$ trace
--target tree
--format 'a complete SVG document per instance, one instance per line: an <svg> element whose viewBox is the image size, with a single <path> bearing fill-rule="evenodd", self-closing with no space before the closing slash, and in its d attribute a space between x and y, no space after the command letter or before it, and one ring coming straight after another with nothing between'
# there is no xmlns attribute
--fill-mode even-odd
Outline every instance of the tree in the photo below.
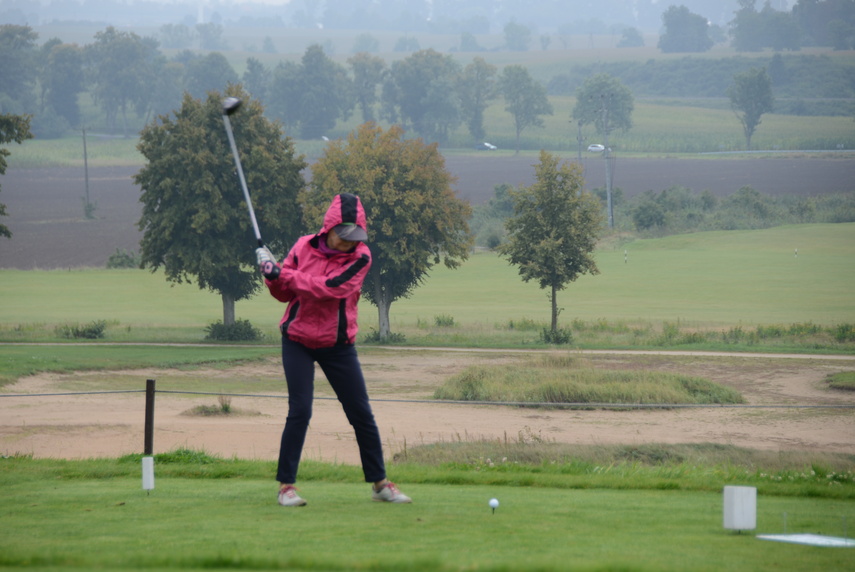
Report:
<svg viewBox="0 0 855 572"><path fill-rule="evenodd" d="M237 73L223 54L219 52L212 52L201 57L197 57L188 62L185 67L185 87L191 96L201 100L207 92L214 90L222 90L228 84L238 82L239 78Z"/></svg>
<svg viewBox="0 0 855 572"><path fill-rule="evenodd" d="M462 115L472 137L477 141L483 140L486 135L484 124L484 113L490 101L495 97L497 68L480 57L475 57L472 62L465 67L456 87L460 97Z"/></svg>
<svg viewBox="0 0 855 572"><path fill-rule="evenodd" d="M548 100L545 87L532 79L527 69L520 65L510 65L505 67L499 80L499 88L506 102L505 110L509 112L514 118L516 138L515 149L519 154L520 146L520 136L523 130L531 126L543 127L542 115L553 115L553 108Z"/></svg>
<svg viewBox="0 0 855 572"><path fill-rule="evenodd" d="M267 109L269 114L283 123L287 131L296 130L300 117L300 65L292 61L280 61L274 69L272 75L270 94Z"/></svg>
<svg viewBox="0 0 855 572"><path fill-rule="evenodd" d="M763 46L763 36L762 25L760 15L756 9L756 0L739 0L740 9L735 12L734 20L730 22L730 34L733 40L733 46L738 51L745 52L760 51Z"/></svg>
<svg viewBox="0 0 855 572"><path fill-rule="evenodd" d="M190 47L192 43L193 37L191 30L185 24L173 24L169 23L162 25L159 29L159 36L161 43L165 48L172 49L185 49Z"/></svg>
<svg viewBox="0 0 855 572"><path fill-rule="evenodd" d="M765 68L752 68L744 72L735 75L732 83L728 90L731 107L742 124L746 142L746 149L750 150L752 137L757 127L761 122L762 114L772 111L774 104L774 98L772 90L771 80Z"/></svg>
<svg viewBox="0 0 855 572"><path fill-rule="evenodd" d="M123 121L123 133L128 136L127 115L128 109L135 108L138 112L148 107L153 88L156 83L156 72L157 44L153 40L145 41L133 32L119 32L112 26L95 34L95 42L86 47L86 53L92 72L92 97L104 112L111 130L115 130L115 124L118 113L121 112Z"/></svg>
<svg viewBox="0 0 855 572"><path fill-rule="evenodd" d="M640 31L636 28L631 27L623 29L621 38L616 47L623 48L644 47L644 40Z"/></svg>
<svg viewBox="0 0 855 572"><path fill-rule="evenodd" d="M513 51L527 51L532 37L532 31L524 25L513 22L508 22L504 27L505 44L508 50Z"/></svg>
<svg viewBox="0 0 855 572"><path fill-rule="evenodd" d="M197 24L195 28L199 42L199 47L204 50L228 50L229 47L223 36L224 32L222 25L213 22Z"/></svg>
<svg viewBox="0 0 855 572"><path fill-rule="evenodd" d="M319 137L334 127L338 118L347 119L352 111L354 103L352 82L347 75L346 69L326 56L322 47L316 44L308 47L304 54L301 63L300 77L301 97L299 106L301 135L306 139Z"/></svg>
<svg viewBox="0 0 855 572"><path fill-rule="evenodd" d="M380 47L380 41L374 35L367 33L361 33L355 38L352 53L356 54L361 53L375 53L379 51Z"/></svg>
<svg viewBox="0 0 855 572"><path fill-rule="evenodd" d="M65 44L61 43L52 46L47 52L40 75L40 83L42 88L44 104L52 109L67 121L69 126L76 127L80 125L80 110L78 102L78 94L85 89L83 66L83 50L75 44Z"/></svg>
<svg viewBox="0 0 855 572"><path fill-rule="evenodd" d="M541 150L539 164L535 166L536 181L532 186L510 191L514 202L514 215L505 222L509 240L498 248L499 253L520 269L519 273L525 282L537 280L541 289L550 289L551 315L551 330L554 335L557 331L559 310L557 302L557 293L583 274L598 274L599 270L592 255L603 221L599 201L592 195L583 190L584 184L581 165L577 163L558 165L558 157Z"/></svg>
<svg viewBox="0 0 855 572"><path fill-rule="evenodd" d="M839 23L832 26L832 22L837 21L847 25L851 28L855 28L855 3L851 0L798 0L792 8L792 16L805 36L805 45L834 46L835 37L841 30Z"/></svg>
<svg viewBox="0 0 855 572"><path fill-rule="evenodd" d="M38 35L31 27L10 24L0 25L0 94L4 94L23 108L29 108L28 104L32 99L33 89L35 85L37 69L35 64L35 60L37 55L36 42Z"/></svg>
<svg viewBox="0 0 855 572"><path fill-rule="evenodd" d="M321 45L315 44L308 47L299 65L293 62L280 62L274 70L271 90L269 97L271 113L282 120L289 128L299 128L302 137L307 139L318 138L335 126L337 119L348 119L354 105L353 86L344 67L327 57Z"/></svg>
<svg viewBox="0 0 855 572"><path fill-rule="evenodd" d="M377 88L382 83L386 70L386 65L383 59L365 52L360 52L348 59L347 62L351 67L353 74L353 81L356 100L362 114L363 122L374 121L375 117L374 109L377 99Z"/></svg>
<svg viewBox="0 0 855 572"><path fill-rule="evenodd" d="M800 49L801 43L801 32L791 13L774 10L767 0L761 12L756 11L756 0L739 0L740 9L736 11L734 20L730 24L734 48L738 51L760 51L766 46L778 51L785 49L796 50Z"/></svg>
<svg viewBox="0 0 855 572"><path fill-rule="evenodd" d="M614 226L612 194L612 183L611 152L609 136L616 129L626 131L632 127L632 114L634 107L633 95L618 79L606 74L598 74L587 79L577 91L576 103L572 112L572 118L577 121L581 132L581 127L588 124L593 124L599 134L603 136L604 151L608 222L610 229Z"/></svg>
<svg viewBox="0 0 855 572"><path fill-rule="evenodd" d="M691 12L687 7L671 5L662 15L663 24L665 31L660 37L657 47L664 53L687 52L706 52L715 44L709 36L709 28L707 18Z"/></svg>
<svg viewBox="0 0 855 572"><path fill-rule="evenodd" d="M585 80L576 93L576 102L572 112L572 118L578 121L583 125L593 124L599 134L606 135L615 130L628 131L632 126L632 113L634 109L634 99L631 91L618 79L604 73L592 76Z"/></svg>
<svg viewBox="0 0 855 572"><path fill-rule="evenodd" d="M223 124L221 95L212 90L204 103L185 93L181 108L171 116L161 116L142 130L138 148L148 163L133 178L141 188L142 214L138 226L143 233L141 244L142 264L154 271L162 267L168 281L178 283L197 281L199 288L219 293L223 303L223 324L234 324L234 303L251 295L261 287L254 254L255 238ZM297 197L305 183L300 172L306 165L302 157L295 154L293 142L282 134L281 127L263 117L262 104L248 98L239 86L229 85L225 95L242 98L244 102L239 112L230 118L259 226L270 249L281 254L303 233Z"/></svg>
<svg viewBox="0 0 855 572"><path fill-rule="evenodd" d="M444 143L448 133L460 124L460 102L454 86L460 70L459 64L450 56L441 54L432 49L418 51L404 59L392 63L390 75L383 86L384 117L389 118L398 117L405 127L410 127L419 135L432 142Z"/></svg>
<svg viewBox="0 0 855 572"><path fill-rule="evenodd" d="M30 115L22 115L0 114L0 145L4 145L13 141L20 144L25 140L34 137L30 131ZM7 164L6 158L11 154L5 147L0 147L0 175L5 175ZM12 233L4 224L0 223L0 235L11 239ZM7 216L5 204L0 203L0 216Z"/></svg>
<svg viewBox="0 0 855 572"><path fill-rule="evenodd" d="M264 65L261 61L254 57L247 58L246 68L242 76L243 86L253 98L261 101L265 101L270 88L271 78L272 74Z"/></svg>
<svg viewBox="0 0 855 572"><path fill-rule="evenodd" d="M400 126L392 126L386 131L372 123L364 123L344 141L331 141L323 155L313 167L311 191L304 193L302 201L309 226L318 228L331 198L341 192L350 192L359 196L367 212L369 243L372 253L372 267L363 286L363 295L379 309L379 337L385 341L390 333L389 309L394 301L408 297L416 287L423 283L432 267L441 262L448 268L456 268L467 258L471 241L467 221L471 213L470 205L456 197L451 187L453 179L445 168L444 159L435 144L426 145L419 139L404 140Z"/></svg>

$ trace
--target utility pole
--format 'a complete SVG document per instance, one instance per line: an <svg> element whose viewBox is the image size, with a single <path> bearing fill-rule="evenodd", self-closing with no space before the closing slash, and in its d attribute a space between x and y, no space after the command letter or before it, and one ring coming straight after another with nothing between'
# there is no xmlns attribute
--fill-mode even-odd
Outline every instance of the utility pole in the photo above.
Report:
<svg viewBox="0 0 855 572"><path fill-rule="evenodd" d="M85 196L84 213L87 218L93 218L92 208L90 200L90 191L88 167L88 159L86 135L86 131L85 127L82 127L83 148L84 162L85 186Z"/></svg>

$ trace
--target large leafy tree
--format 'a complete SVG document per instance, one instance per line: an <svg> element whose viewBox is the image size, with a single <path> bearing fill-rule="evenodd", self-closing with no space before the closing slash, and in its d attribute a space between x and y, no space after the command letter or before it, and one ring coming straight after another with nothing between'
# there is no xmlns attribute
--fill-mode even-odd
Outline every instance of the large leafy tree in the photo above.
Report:
<svg viewBox="0 0 855 572"><path fill-rule="evenodd" d="M204 56L192 59L185 65L185 88L193 97L201 99L211 90L221 90L230 83L237 83L239 79L238 75L225 56L219 52L211 52Z"/></svg>
<svg viewBox="0 0 855 572"><path fill-rule="evenodd" d="M760 123L762 115L773 110L774 104L774 99L771 80L765 68L752 68L734 76L733 81L727 92L730 99L731 107L743 126L743 132L746 139L746 149L750 150L752 137Z"/></svg>
<svg viewBox="0 0 855 572"><path fill-rule="evenodd" d="M353 108L353 86L345 67L331 60L320 45L315 44L308 47L299 64L285 61L279 63L273 72L272 83L268 98L271 114L282 121L288 129L299 128L301 137L308 139L320 137L335 126L337 120L348 118Z"/></svg>
<svg viewBox="0 0 855 572"><path fill-rule="evenodd" d="M9 114L0 114L0 146L12 142L20 144L25 140L34 137L30 131L30 116L26 115L21 116ZM4 147L0 147L0 175L4 175L6 171L7 165L6 157L12 154ZM0 236L11 238L12 234L8 228L0 222ZM0 216L7 216L5 204L0 203Z"/></svg>
<svg viewBox="0 0 855 572"><path fill-rule="evenodd" d="M484 122L484 113L489 103L496 95L496 82L497 68L480 57L475 57L472 62L465 67L459 79L457 88L460 98L462 115L473 138L477 141L484 140L486 133Z"/></svg>
<svg viewBox="0 0 855 572"><path fill-rule="evenodd" d="M461 119L459 98L455 88L455 83L460 70L459 64L450 56L441 54L431 49L417 51L406 58L393 63L390 72L383 86L384 117L394 122L400 120L405 127L411 127L419 135L429 141L443 143L447 140L448 134L461 123Z"/></svg>
<svg viewBox="0 0 855 572"><path fill-rule="evenodd" d="M505 45L509 51L527 51L532 38L532 33L531 29L524 25L513 21L507 23L503 29L505 41Z"/></svg>
<svg viewBox="0 0 855 572"><path fill-rule="evenodd" d="M347 60L352 70L355 97L365 122L374 121L375 117L374 107L377 101L377 90L382 81L387 70L385 61L379 57L363 51L356 54Z"/></svg>
<svg viewBox="0 0 855 572"><path fill-rule="evenodd" d="M123 133L128 136L127 111L134 109L141 115L148 107L157 76L156 62L159 56L157 49L157 42L152 39L145 39L132 32L121 32L112 26L95 34L95 42L85 47L91 73L92 97L104 112L111 130L115 129L116 120L120 112L123 120Z"/></svg>
<svg viewBox="0 0 855 572"><path fill-rule="evenodd" d="M679 6L671 5L662 15L662 20L665 31L660 37L657 47L664 53L687 52L706 52L715 44L710 37L708 21L704 16L691 12L686 6Z"/></svg>
<svg viewBox="0 0 855 572"><path fill-rule="evenodd" d="M583 190L584 184L581 165L577 163L559 165L558 157L541 150L539 164L535 166L536 181L532 186L511 190L515 212L506 222L508 241L498 247L499 253L520 269L519 273L525 282L536 280L542 289L549 289L551 305L551 331L556 334L559 311L556 294L583 274L598 274L599 270L592 255L603 223L599 200Z"/></svg>
<svg viewBox="0 0 855 572"><path fill-rule="evenodd" d="M634 99L632 93L618 79L606 74L598 74L587 79L577 91L576 102L571 116L578 124L580 128L592 123L599 134L603 136L608 222L610 228L614 226L612 195L612 186L611 149L609 139L611 133L615 130L628 131L632 126L632 114L634 107Z"/></svg>
<svg viewBox="0 0 855 572"><path fill-rule="evenodd" d="M242 82L246 90L250 93L252 97L263 102L267 100L267 96L270 91L270 85L272 77L271 71L267 69L261 61L254 57L249 57L246 62L246 68L242 76Z"/></svg>
<svg viewBox="0 0 855 572"><path fill-rule="evenodd" d="M300 79L301 69L298 63L290 61L280 61L273 70L267 108L269 114L274 118L282 122L288 132L296 129L300 119L300 100L301 94Z"/></svg>
<svg viewBox="0 0 855 572"><path fill-rule="evenodd" d="M532 126L543 127L542 115L553 115L553 108L547 97L547 92L543 85L534 81L525 67L520 65L514 64L505 67L499 79L499 88L506 102L505 110L513 116L516 136L515 150L518 154L520 147L520 137L523 130Z"/></svg>
<svg viewBox="0 0 855 572"><path fill-rule="evenodd" d="M75 44L65 44L57 40L43 46L43 60L40 72L40 77L43 105L51 108L68 122L68 126L75 127L80 126L80 110L78 100L78 94L84 91L85 85L83 66L84 61L83 50Z"/></svg>
<svg viewBox="0 0 855 572"><path fill-rule="evenodd" d="M372 267L363 286L363 293L379 310L379 336L385 340L390 334L389 310L394 301L409 296L425 279L430 269L441 262L447 267L454 268L467 258L471 242L467 221L471 213L470 205L456 197L451 187L453 178L445 168L444 159L434 144L427 145L418 139L404 140L402 128L393 125L386 131L372 123L365 123L344 140L330 143L321 159L314 165L310 192L306 192L302 201L309 225L318 228L331 198L339 192L350 192L359 195L366 210L368 225L369 243L372 253Z"/></svg>
<svg viewBox="0 0 855 572"><path fill-rule="evenodd" d="M16 104L20 109L33 109L27 105L32 96L37 72L36 62L37 54L36 42L38 35L31 27L10 24L0 25L0 96L5 96L0 98L0 111L9 112L8 103L2 100L7 98Z"/></svg>
<svg viewBox="0 0 855 572"><path fill-rule="evenodd" d="M299 98L297 107L300 115L300 131L303 138L310 139L319 137L334 127L338 118L347 119L352 111L354 102L352 82L347 74L346 68L328 57L320 45L316 44L308 47L302 58L299 79Z"/></svg>
<svg viewBox="0 0 855 572"><path fill-rule="evenodd" d="M200 288L219 293L223 299L223 324L234 324L234 303L255 293L261 285L255 261L255 238L222 119L222 96L213 90L204 102L186 94L181 107L173 116L161 116L142 130L138 148L148 162L133 179L141 188L142 215L138 225L143 232L141 247L142 263L154 271L162 267L168 281L179 283L195 281ZM243 107L230 118L259 227L265 241L274 252L284 253L303 231L297 196L305 184L300 171L306 166L302 156L295 155L293 142L283 136L280 126L264 118L261 103L249 99L239 86L230 85L225 94L244 99Z"/></svg>

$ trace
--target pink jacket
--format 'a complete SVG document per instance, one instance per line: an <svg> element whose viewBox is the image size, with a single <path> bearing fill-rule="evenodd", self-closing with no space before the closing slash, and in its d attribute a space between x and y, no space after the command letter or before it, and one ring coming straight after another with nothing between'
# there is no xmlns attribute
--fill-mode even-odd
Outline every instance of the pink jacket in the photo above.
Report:
<svg viewBox="0 0 855 572"><path fill-rule="evenodd" d="M302 236L296 243L281 264L282 269L278 279L265 282L273 298L289 304L279 325L283 336L313 349L331 347L338 344L354 344L357 332L357 306L362 285L371 265L371 255L368 246L361 242L350 252L328 255L319 250L319 243L334 226L343 223L354 223L366 230L366 217L361 201L354 194L342 193L334 198L325 215L322 229L317 234Z"/></svg>

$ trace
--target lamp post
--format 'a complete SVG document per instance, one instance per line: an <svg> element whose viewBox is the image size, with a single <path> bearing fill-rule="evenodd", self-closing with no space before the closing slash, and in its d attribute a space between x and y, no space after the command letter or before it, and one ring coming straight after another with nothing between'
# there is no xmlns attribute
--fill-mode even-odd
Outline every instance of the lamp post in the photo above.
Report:
<svg viewBox="0 0 855 572"><path fill-rule="evenodd" d="M612 93L607 94L601 94L602 128L604 139L604 148L603 155L605 162L605 173L608 219L608 225L610 229L614 227L614 222L612 196L612 171L610 167L611 158L610 157L609 134L610 130L609 121L609 103Z"/></svg>

